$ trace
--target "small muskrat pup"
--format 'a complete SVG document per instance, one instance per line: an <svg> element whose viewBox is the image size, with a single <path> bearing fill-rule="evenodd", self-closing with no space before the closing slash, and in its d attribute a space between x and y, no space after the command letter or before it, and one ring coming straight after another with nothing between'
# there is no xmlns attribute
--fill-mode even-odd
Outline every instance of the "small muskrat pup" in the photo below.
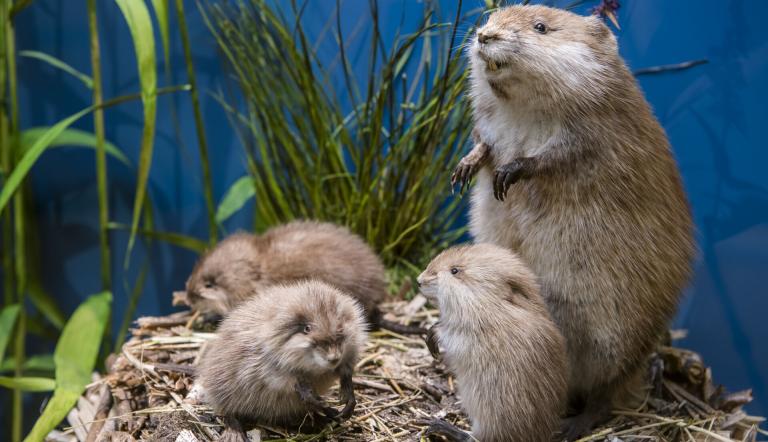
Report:
<svg viewBox="0 0 768 442"><path fill-rule="evenodd" d="M202 313L224 314L247 299L258 295L271 285L306 279L318 279L334 286L355 298L362 305L371 324L402 333L424 333L422 328L401 325L384 320L378 305L386 296L385 269L379 258L365 241L344 227L329 223L309 221L295 221L270 229L262 235L239 233L229 236L200 258L186 284L186 303Z"/></svg>
<svg viewBox="0 0 768 442"><path fill-rule="evenodd" d="M202 387L217 413L245 422L257 422L262 424L293 426L299 425L307 414L346 418L352 414L356 403L352 383L352 373L366 340L364 316L357 302L337 289L323 282L311 280L287 285L276 285L264 290L260 295L247 300L228 314L218 329L217 336L208 346L201 359L198 371ZM345 405L340 413L325 404L319 396L327 391L336 379L340 379L340 396Z"/></svg>
<svg viewBox="0 0 768 442"><path fill-rule="evenodd" d="M470 232L476 241L493 243L516 251L539 277L544 297L567 342L570 360L570 404L578 414L567 423L567 438L577 438L607 416L613 401L621 401L629 381L646 368L644 362L670 321L688 279L695 250L690 213L677 167L665 134L619 54L615 37L598 16L583 17L566 11L540 6L512 6L495 11L477 31L469 47L475 147L459 164L453 178L463 185L477 172L477 182L471 194Z"/></svg>
<svg viewBox="0 0 768 442"><path fill-rule="evenodd" d="M456 377L462 407L472 421L472 437L442 421L431 426L426 433L440 434L453 440L508 441L533 442L548 442L557 429L567 396L567 359L564 339L549 315L533 274L521 260L510 251L491 244L452 247L435 257L418 279L423 294L438 306L440 314L436 335L446 365Z"/></svg>

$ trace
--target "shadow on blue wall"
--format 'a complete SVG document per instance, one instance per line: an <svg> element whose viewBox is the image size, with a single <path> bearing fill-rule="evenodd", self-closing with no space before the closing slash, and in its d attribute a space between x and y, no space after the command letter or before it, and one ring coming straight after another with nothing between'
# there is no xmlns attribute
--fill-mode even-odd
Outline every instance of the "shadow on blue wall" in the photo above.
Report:
<svg viewBox="0 0 768 442"><path fill-rule="evenodd" d="M623 28L617 31L622 53L632 69L705 58L710 63L686 71L641 77L641 85L669 135L685 181L696 221L701 252L694 278L674 325L690 331L683 344L701 353L713 369L716 379L731 389L754 388L756 399L750 411L767 414L768 330L763 323L768 304L763 288L768 286L768 199L766 102L768 94L768 30L763 23L768 14L768 2L705 0L698 1L625 0L618 18ZM99 290L96 196L93 153L85 151L62 150L46 153L33 171L33 185L40 222L38 234L44 244L43 267L46 287L70 312L84 297ZM158 228L204 238L207 233L191 107L187 94L159 98L157 139L150 184ZM172 311L170 292L182 287L196 256L164 244L138 248L127 273L122 267L127 235L112 233L116 312L123 312L129 291L144 262L152 269L136 314L162 314ZM18 50L38 50L51 54L88 73L90 69L85 4L62 0L38 0L17 18ZM74 79L33 59L19 58L21 122L23 127L48 125L90 104L90 92ZM101 1L99 5L105 96L112 97L139 90L129 32L114 2ZM202 104L208 132L216 201L244 171L244 158L222 110L208 94L203 95ZM223 74L213 42L193 1L187 6L194 58L202 91L216 91L223 86ZM141 104L131 103L106 111L107 137L136 162L141 131ZM136 172L115 160L109 160L111 220L129 221ZM404 29L420 16L421 1L380 0L385 35L392 35L405 16ZM308 29L319 31L333 10L333 0L311 2L306 16ZM367 2L345 1L343 26L353 32L367 15ZM175 41L171 51L172 85L186 82L180 42ZM251 212L248 206L226 224L229 230L252 225ZM457 1L442 0L444 16L452 16ZM321 57L334 57L336 48L331 43L321 45ZM181 137L175 133L170 110L176 103ZM88 117L77 124L83 130L93 130Z"/></svg>

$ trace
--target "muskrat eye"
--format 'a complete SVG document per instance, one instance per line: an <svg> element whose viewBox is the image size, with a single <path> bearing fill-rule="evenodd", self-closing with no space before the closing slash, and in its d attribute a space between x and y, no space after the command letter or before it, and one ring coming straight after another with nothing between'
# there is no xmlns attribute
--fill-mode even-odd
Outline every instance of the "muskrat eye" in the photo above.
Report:
<svg viewBox="0 0 768 442"><path fill-rule="evenodd" d="M207 281L204 283L204 287L210 289L214 287L214 283L211 281Z"/></svg>
<svg viewBox="0 0 768 442"><path fill-rule="evenodd" d="M455 267L454 267L450 269L451 274L456 275L458 272L459 274L459 269Z"/></svg>
<svg viewBox="0 0 768 442"><path fill-rule="evenodd" d="M310 325L308 324L304 326L303 331L304 334L308 334L310 333L312 329Z"/></svg>
<svg viewBox="0 0 768 442"><path fill-rule="evenodd" d="M534 29L538 32L542 34L546 34L547 33L547 29L546 25L540 22L538 22L534 25Z"/></svg>

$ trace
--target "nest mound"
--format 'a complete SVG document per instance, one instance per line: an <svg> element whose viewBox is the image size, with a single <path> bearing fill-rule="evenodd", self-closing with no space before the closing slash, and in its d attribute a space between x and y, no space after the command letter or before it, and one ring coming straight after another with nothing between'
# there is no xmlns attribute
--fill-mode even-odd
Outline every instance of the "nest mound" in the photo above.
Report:
<svg viewBox="0 0 768 442"><path fill-rule="evenodd" d="M193 367L202 347L214 336L212 326L187 310L164 317L145 317L138 320L132 337L109 362L110 371L90 385L68 417L69 427L52 433L47 440L66 441L124 441L143 440L187 442L217 440L224 429L222 420L207 406L193 403L188 397L193 390ZM353 417L347 421L327 426L319 432L310 434L263 426L248 431L249 440L334 441L418 441L428 419L444 418L462 428L469 428L468 418L460 411L454 380L442 364L434 361L421 338L401 336L387 331L372 332L354 379L358 404ZM697 354L686 350L665 346L658 349L651 359L651 382L640 407L630 410L615 410L613 419L581 441L755 441L759 434L768 434L758 427L763 419L747 415L741 407L751 401L751 391L728 393L713 384L711 373ZM430 324L436 321L437 310L427 310L423 297L418 296L410 302L394 302L383 306L389 319L405 322L414 321ZM338 392L334 389L326 396L331 405L337 405Z"/></svg>

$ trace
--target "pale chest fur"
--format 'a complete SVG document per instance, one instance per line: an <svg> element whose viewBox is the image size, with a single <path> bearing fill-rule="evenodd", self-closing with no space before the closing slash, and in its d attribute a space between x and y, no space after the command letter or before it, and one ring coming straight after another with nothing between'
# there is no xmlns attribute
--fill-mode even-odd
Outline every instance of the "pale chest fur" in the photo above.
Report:
<svg viewBox="0 0 768 442"><path fill-rule="evenodd" d="M562 127L560 123L548 115L528 109L516 109L508 105L496 104L496 105L476 111L475 127L481 141L489 145L493 168L500 166L520 157L530 157L539 155L561 135Z"/></svg>

